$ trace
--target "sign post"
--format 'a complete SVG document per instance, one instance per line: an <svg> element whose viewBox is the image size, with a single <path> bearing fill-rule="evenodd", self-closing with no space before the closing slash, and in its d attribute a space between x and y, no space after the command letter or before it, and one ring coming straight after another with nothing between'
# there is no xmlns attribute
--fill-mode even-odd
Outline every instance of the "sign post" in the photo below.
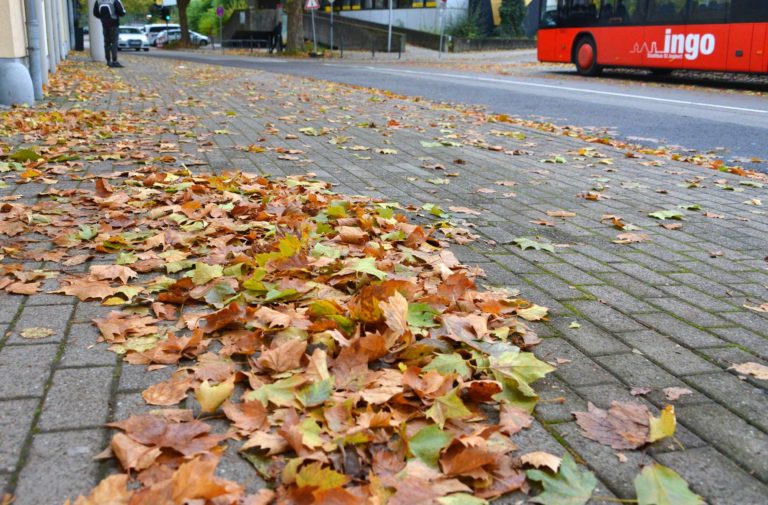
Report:
<svg viewBox="0 0 768 505"><path fill-rule="evenodd" d="M219 26L220 42L220 46L223 54L224 49L223 44L223 23L224 7L222 6L218 6L216 10L216 15L219 19Z"/></svg>
<svg viewBox="0 0 768 505"><path fill-rule="evenodd" d="M438 58L440 59L442 55L443 49L443 45L445 26L444 18L447 0L440 0L439 9L440 7L440 15L439 19L440 25L440 30L439 49Z"/></svg>
<svg viewBox="0 0 768 505"><path fill-rule="evenodd" d="M313 40L313 53L317 56L317 41L315 23L315 12L320 6L318 0L306 0L305 8L311 11L311 17Z"/></svg>
<svg viewBox="0 0 768 505"><path fill-rule="evenodd" d="M334 0L328 0L331 8L330 19L330 47L331 53L333 53L334 47L334 8L333 6Z"/></svg>
<svg viewBox="0 0 768 505"><path fill-rule="evenodd" d="M388 54L392 49L391 47L392 43L392 33L393 11L393 0L389 0L389 6L388 27L387 50Z"/></svg>

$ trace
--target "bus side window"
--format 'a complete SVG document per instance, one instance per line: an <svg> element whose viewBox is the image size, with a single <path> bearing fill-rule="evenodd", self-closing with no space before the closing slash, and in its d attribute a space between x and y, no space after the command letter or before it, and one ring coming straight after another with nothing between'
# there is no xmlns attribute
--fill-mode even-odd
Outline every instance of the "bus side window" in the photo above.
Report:
<svg viewBox="0 0 768 505"><path fill-rule="evenodd" d="M768 22L768 0L731 0L729 22L741 23L746 22L753 23Z"/></svg>

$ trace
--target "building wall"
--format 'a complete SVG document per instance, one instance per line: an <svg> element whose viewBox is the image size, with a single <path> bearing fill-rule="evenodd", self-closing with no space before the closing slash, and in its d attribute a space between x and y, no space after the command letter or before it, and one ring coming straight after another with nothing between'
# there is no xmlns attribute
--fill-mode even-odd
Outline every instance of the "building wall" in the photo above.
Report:
<svg viewBox="0 0 768 505"><path fill-rule="evenodd" d="M441 8L411 8L409 9L393 9L392 22L393 26L428 32L439 32ZM339 12L340 16L387 25L389 21L389 9L375 9L373 10L354 10L350 11L344 10ZM467 14L468 6L468 0L448 0L443 14L445 27L461 19Z"/></svg>
<svg viewBox="0 0 768 505"><path fill-rule="evenodd" d="M23 10L23 0L0 0L0 58L20 58L26 56L26 51Z"/></svg>

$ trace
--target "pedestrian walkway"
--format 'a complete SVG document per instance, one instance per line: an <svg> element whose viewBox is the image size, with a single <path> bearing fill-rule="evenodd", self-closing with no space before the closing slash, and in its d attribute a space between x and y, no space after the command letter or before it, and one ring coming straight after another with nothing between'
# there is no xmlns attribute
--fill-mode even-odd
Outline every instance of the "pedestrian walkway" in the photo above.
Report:
<svg viewBox="0 0 768 505"><path fill-rule="evenodd" d="M598 475L600 495L634 499L633 481L641 467L655 461L674 469L710 504L762 504L768 495L768 402L766 398L768 349L768 183L630 147L614 146L569 129L533 126L471 108L429 103L375 91L260 72L124 55L125 69L113 70L77 62L67 73L81 85L62 82L42 110L50 113L51 133L37 139L33 125L1 124L0 152L15 151L20 144L56 149L54 124L84 130L82 137L68 137L67 152L87 152L95 146L101 154L79 160L60 158L60 178L19 184L0 160L0 212L14 202L33 204L42 192L94 186L90 176L137 170L144 164L216 173L229 169L278 176L312 173L340 193L378 198L417 210L422 221L449 219L467 226L477 239L449 245L460 261L483 269L482 285L520 291L523 297L549 309L548 319L533 326L543 341L533 352L557 370L534 386L541 398L535 412L536 423L513 438L520 451L570 452ZM92 459L109 444L111 433L104 425L147 410L140 392L171 375L170 368L150 372L124 362L96 341L100 333L90 322L114 308L48 292L60 286L54 279L39 279L44 289L37 295L0 294L0 489L16 496L15 505L58 503L85 493L116 468L114 461ZM674 405L678 424L675 440L665 439L639 451L618 451L583 437L572 412L587 412L589 402L606 410L613 401L641 403L656 414L666 405ZM25 268L81 270L90 264L63 267L45 255L45 237L21 237L0 227L1 264L18 263L13 250L24 240L37 240L38 253L25 260ZM254 491L264 484L231 444L218 471ZM101 125L98 114L77 120L55 118L54 110L103 110L119 123ZM25 339L24 330L43 327L52 330L47 336ZM511 504L524 498L517 494L496 501ZM746 363L758 364L752 370L731 368Z"/></svg>

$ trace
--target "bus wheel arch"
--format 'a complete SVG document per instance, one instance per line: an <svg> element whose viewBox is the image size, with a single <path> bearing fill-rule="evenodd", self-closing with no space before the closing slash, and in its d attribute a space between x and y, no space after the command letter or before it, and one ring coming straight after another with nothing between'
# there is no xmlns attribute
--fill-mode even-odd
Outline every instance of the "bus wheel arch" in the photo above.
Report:
<svg viewBox="0 0 768 505"><path fill-rule="evenodd" d="M578 73L584 76L596 76L601 73L602 67L597 62L597 46L595 41L591 34L587 33L582 33L577 36L573 45L572 61L575 65Z"/></svg>

